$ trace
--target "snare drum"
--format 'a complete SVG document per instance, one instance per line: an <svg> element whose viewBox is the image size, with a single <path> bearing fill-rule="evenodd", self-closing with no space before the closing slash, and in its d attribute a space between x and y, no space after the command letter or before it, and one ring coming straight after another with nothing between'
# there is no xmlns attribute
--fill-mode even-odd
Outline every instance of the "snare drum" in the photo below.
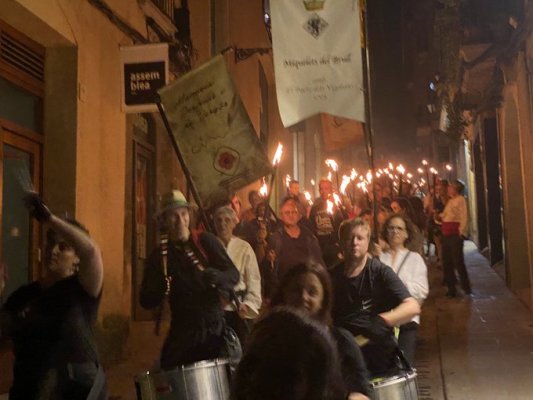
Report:
<svg viewBox="0 0 533 400"><path fill-rule="evenodd" d="M221 359L203 361L180 367L167 371L150 371L140 374L135 377L135 383L138 400L229 400L230 394L228 372L229 364L227 360Z"/></svg>
<svg viewBox="0 0 533 400"><path fill-rule="evenodd" d="M372 383L374 391L374 400L418 400L417 373L413 370L411 370L402 375L398 375L382 379Z"/></svg>

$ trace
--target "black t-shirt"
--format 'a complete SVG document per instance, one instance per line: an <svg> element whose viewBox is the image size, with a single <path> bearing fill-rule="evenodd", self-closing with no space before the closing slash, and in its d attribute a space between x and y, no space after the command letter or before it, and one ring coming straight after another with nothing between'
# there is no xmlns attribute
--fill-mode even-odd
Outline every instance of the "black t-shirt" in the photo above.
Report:
<svg viewBox="0 0 533 400"><path fill-rule="evenodd" d="M45 290L38 282L21 287L10 296L3 308L10 316L12 323L11 337L13 342L15 359L14 370L14 380L10 393L11 399L32 399L37 395L40 384L48 370L57 369L59 375L64 374L68 363L79 363L94 362L97 366L98 360L92 329L95 322L100 298L93 298L82 288L76 276L61 280Z"/></svg>
<svg viewBox="0 0 533 400"><path fill-rule="evenodd" d="M377 259L369 258L363 270L358 276L349 278L345 276L343 263L337 265L331 272L332 281L334 288L334 304L333 315L335 323L340 326L344 326L344 321L358 314L366 314L373 316L391 310L400 304L406 298L411 297L407 289L403 283L389 266L383 264Z"/></svg>
<svg viewBox="0 0 533 400"><path fill-rule="evenodd" d="M331 272L334 296L333 311L333 317L335 325L345 328L355 336L362 335L368 338L372 338L372 328L379 319L378 314L391 310L396 307L407 298L411 297L406 287L390 267L383 264L377 259L369 258L362 272L356 277L346 277L344 273L344 263L337 265ZM361 348L368 368L372 376L382 376L392 369L395 361L394 352L397 347L393 335L392 328L384 328L386 333L377 339L371 339L369 343Z"/></svg>

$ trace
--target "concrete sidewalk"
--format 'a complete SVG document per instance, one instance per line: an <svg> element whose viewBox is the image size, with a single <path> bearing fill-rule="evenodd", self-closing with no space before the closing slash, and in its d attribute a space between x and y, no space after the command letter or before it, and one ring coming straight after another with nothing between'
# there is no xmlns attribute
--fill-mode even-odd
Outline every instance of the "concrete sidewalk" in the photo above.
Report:
<svg viewBox="0 0 533 400"><path fill-rule="evenodd" d="M423 308L416 367L419 373L420 400L463 400L490 399L505 400L533 399L533 322L530 312L507 288L503 282L472 242L465 242L465 258L473 289L473 297L464 296L452 299L445 297L446 288L442 286L442 271L434 265L429 265L431 293Z"/></svg>

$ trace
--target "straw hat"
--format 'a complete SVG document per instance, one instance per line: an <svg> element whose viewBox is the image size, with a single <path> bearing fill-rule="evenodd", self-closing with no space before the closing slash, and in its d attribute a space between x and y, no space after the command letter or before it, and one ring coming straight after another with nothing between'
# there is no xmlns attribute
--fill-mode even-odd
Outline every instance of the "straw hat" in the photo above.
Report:
<svg viewBox="0 0 533 400"><path fill-rule="evenodd" d="M194 206L193 204L189 203L182 192L178 190L173 190L164 194L163 193L160 204L160 208L156 215L160 216L166 212L173 209L185 207L186 208L193 208Z"/></svg>

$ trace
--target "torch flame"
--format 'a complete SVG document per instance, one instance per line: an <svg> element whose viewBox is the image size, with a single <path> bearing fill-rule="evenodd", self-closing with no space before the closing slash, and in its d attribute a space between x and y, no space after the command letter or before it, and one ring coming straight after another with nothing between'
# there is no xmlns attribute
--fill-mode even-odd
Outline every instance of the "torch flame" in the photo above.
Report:
<svg viewBox="0 0 533 400"><path fill-rule="evenodd" d="M330 181L332 181L332 172L330 172L332 171L328 172L327 179Z"/></svg>
<svg viewBox="0 0 533 400"><path fill-rule="evenodd" d="M449 164L448 163L445 167L447 171L451 171L452 170L452 166Z"/></svg>
<svg viewBox="0 0 533 400"><path fill-rule="evenodd" d="M263 178L263 183L260 188L259 191L259 195L265 198L267 197L268 192L268 188L264 176Z"/></svg>
<svg viewBox="0 0 533 400"><path fill-rule="evenodd" d="M350 182L350 177L346 175L343 175L342 178L342 182L340 186L339 191L343 194L345 194L346 188Z"/></svg>
<svg viewBox="0 0 533 400"><path fill-rule="evenodd" d="M414 176L410 173L406 173L408 174L406 175L408 179L410 179Z"/></svg>
<svg viewBox="0 0 533 400"><path fill-rule="evenodd" d="M272 163L273 166L277 166L279 163L280 162L283 151L283 145L279 142L275 153L273 158Z"/></svg>
<svg viewBox="0 0 533 400"><path fill-rule="evenodd" d="M327 200L327 206L326 210L328 214L333 215L333 211L334 203L329 200Z"/></svg>
<svg viewBox="0 0 533 400"><path fill-rule="evenodd" d="M401 165L398 165L396 169L399 173L403 175L405 172L405 167L404 169L403 165L399 164Z"/></svg>
<svg viewBox="0 0 533 400"><path fill-rule="evenodd" d="M366 179L369 183L372 182L372 177L373 179L372 172L370 171L368 171L366 175Z"/></svg>
<svg viewBox="0 0 533 400"><path fill-rule="evenodd" d="M308 191L304 191L303 193L306 199L310 205L313 205L313 201L312 200L311 195Z"/></svg>
<svg viewBox="0 0 533 400"><path fill-rule="evenodd" d="M338 165L336 161L332 159L326 159L325 162L326 165L334 171L338 171Z"/></svg>
<svg viewBox="0 0 533 400"><path fill-rule="evenodd" d="M422 174L424 171L423 172L422 168L419 168L417 169L418 173Z"/></svg>
<svg viewBox="0 0 533 400"><path fill-rule="evenodd" d="M438 173L438 172L435 168L431 167L430 170L431 173L437 175Z"/></svg>
<svg viewBox="0 0 533 400"><path fill-rule="evenodd" d="M285 184L287 188L289 187L290 183L292 180L291 176L288 173L285 178Z"/></svg>
<svg viewBox="0 0 533 400"><path fill-rule="evenodd" d="M353 167L351 171L350 178L351 180L355 180L357 178L358 174L354 168Z"/></svg>
<svg viewBox="0 0 533 400"><path fill-rule="evenodd" d="M428 162L424 159L423 161L422 159L422 164L425 166L429 165L428 164Z"/></svg>
<svg viewBox="0 0 533 400"><path fill-rule="evenodd" d="M315 181L316 180L312 179L311 178L310 183L312 186L315 186Z"/></svg>
<svg viewBox="0 0 533 400"><path fill-rule="evenodd" d="M393 164L389 162L388 164L388 168L391 170L394 170Z"/></svg>
<svg viewBox="0 0 533 400"><path fill-rule="evenodd" d="M340 197L337 193L333 193L333 198L336 205L338 206L342 205L342 202Z"/></svg>

